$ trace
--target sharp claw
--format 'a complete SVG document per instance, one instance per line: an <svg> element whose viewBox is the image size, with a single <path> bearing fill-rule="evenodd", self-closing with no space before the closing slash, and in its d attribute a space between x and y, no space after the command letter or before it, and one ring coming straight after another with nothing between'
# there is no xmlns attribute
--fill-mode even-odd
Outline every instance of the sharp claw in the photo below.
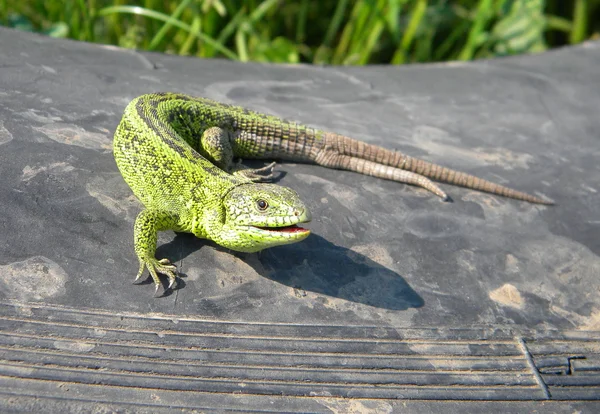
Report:
<svg viewBox="0 0 600 414"><path fill-rule="evenodd" d="M154 285L156 286L154 296L155 298L158 297L162 296L162 292L161 295L158 295L159 288L162 286L159 284Z"/></svg>
<svg viewBox="0 0 600 414"><path fill-rule="evenodd" d="M135 279L133 283L137 283L140 279L144 271L145 267L146 266L144 262L140 261L139 265L139 269Z"/></svg>
<svg viewBox="0 0 600 414"><path fill-rule="evenodd" d="M177 280L175 276L173 275L172 279L171 276L170 279L170 283L168 287L170 289L175 285ZM168 275L170 276L172 275Z"/></svg>
<svg viewBox="0 0 600 414"><path fill-rule="evenodd" d="M133 284L139 284L140 280L142 276L143 272L140 272L136 277L132 283Z"/></svg>
<svg viewBox="0 0 600 414"><path fill-rule="evenodd" d="M177 284L177 266L171 263L168 258L163 258L163 259L151 261L140 261L140 269L133 283L139 282L145 268L147 267L155 284L155 288L154 297L159 297L163 296L167 289L171 288ZM159 290L162 285L157 274L157 273L161 273L169 277L169 286L159 295Z"/></svg>

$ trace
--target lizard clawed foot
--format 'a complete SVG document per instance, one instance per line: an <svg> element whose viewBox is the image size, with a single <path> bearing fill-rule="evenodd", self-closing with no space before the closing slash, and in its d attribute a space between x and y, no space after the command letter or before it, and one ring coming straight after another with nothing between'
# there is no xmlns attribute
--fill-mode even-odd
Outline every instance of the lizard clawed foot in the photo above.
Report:
<svg viewBox="0 0 600 414"><path fill-rule="evenodd" d="M243 177L250 180L254 182L267 182L272 181L274 175L273 170L277 162L273 162L261 168L253 169L249 168L242 164L238 163L234 166L232 170L232 174L238 176Z"/></svg>
<svg viewBox="0 0 600 414"><path fill-rule="evenodd" d="M160 295L158 295L159 289L162 285L158 276L158 272L165 275L169 278L169 284L167 288L168 289L172 288L177 283L176 267L168 259L164 258L159 260L152 258L153 259L140 260L140 265L139 270L134 282L135 283L139 280L145 268L147 267L156 287L154 297L162 296L164 292Z"/></svg>

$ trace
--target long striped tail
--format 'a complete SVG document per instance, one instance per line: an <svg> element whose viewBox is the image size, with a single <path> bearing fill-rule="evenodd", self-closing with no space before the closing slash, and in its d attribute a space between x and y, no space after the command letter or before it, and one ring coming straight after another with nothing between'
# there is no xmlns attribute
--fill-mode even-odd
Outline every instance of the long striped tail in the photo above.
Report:
<svg viewBox="0 0 600 414"><path fill-rule="evenodd" d="M446 200L450 198L431 179L480 191L538 204L552 205L554 202L479 178L472 175L408 156L404 154L333 133L325 133L325 148L318 155L315 160L317 164L331 168L343 169L389 180L411 184L423 187Z"/></svg>

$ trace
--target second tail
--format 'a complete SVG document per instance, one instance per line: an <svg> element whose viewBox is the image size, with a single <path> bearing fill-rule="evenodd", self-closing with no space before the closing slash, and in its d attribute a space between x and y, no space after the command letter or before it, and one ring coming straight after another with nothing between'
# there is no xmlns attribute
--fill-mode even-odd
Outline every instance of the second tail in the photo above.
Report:
<svg viewBox="0 0 600 414"><path fill-rule="evenodd" d="M400 182L403 182L423 187L443 198L448 200L448 195L434 183L430 179L489 193L538 204L552 205L554 202L483 179L478 177L406 155L397 151L393 151L344 136L332 133L324 133L325 145L314 161L323 166L353 171L368 175Z"/></svg>

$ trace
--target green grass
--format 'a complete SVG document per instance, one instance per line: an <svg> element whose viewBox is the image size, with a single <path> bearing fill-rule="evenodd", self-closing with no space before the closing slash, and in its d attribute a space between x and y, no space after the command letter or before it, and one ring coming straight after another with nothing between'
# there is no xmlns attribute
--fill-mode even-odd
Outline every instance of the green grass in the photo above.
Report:
<svg viewBox="0 0 600 414"><path fill-rule="evenodd" d="M514 54L531 53L600 37L600 0L310 0L139 0L0 0L0 24L28 31L40 32L52 36L139 49L203 57L222 57L243 61L359 65L380 63L393 64L456 60L468 60Z"/></svg>

